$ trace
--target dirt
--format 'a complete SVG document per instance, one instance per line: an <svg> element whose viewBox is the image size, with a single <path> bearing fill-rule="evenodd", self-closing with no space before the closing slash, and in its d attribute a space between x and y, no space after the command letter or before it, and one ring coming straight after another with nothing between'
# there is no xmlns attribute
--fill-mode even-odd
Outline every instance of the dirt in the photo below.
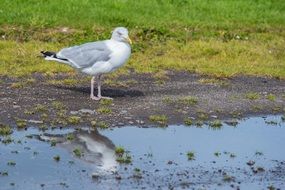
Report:
<svg viewBox="0 0 285 190"><path fill-rule="evenodd" d="M194 122L204 122L209 120L238 118L248 116L267 114L277 114L284 113L285 103L285 80L271 78L247 76L238 76L230 78L213 78L206 76L184 72L178 72L168 71L165 76L155 77L150 74L138 74L131 71L129 74L120 76L114 79L108 78L113 82L103 85L103 95L112 97L113 101L111 105L102 105L102 103L90 99L90 83L87 77L79 74L74 76L63 74L59 74L52 77L44 76L40 74L34 74L32 78L36 79L30 83L26 82L27 78L15 78L1 77L0 84L1 91L0 94L0 122L8 124L15 124L18 119L30 122L34 125L38 123L62 125L74 124L89 125L91 121L103 121L109 126L140 125L147 126L156 125L179 124L183 123L185 118L189 118ZM71 77L77 81L74 85L63 84L50 84L48 80L55 80L62 81ZM166 115L166 121L161 122L156 120L150 121L150 115ZM80 122L68 122L68 118L73 115L80 117ZM52 102L63 103L63 108L56 108ZM83 114L77 111L82 109L87 109L87 112L96 111L93 113L87 113ZM13 85L21 82L24 84L20 87ZM42 109L34 109L41 104ZM268 95L273 96L273 98L269 100ZM101 112L97 110L101 108Z"/></svg>

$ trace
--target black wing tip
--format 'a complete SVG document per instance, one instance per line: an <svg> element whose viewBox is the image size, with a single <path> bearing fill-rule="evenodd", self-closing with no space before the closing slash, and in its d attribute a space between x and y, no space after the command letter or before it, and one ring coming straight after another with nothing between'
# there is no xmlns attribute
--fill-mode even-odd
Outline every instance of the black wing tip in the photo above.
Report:
<svg viewBox="0 0 285 190"><path fill-rule="evenodd" d="M54 56L57 54L55 52L47 51L41 51L41 54L45 57L49 57Z"/></svg>

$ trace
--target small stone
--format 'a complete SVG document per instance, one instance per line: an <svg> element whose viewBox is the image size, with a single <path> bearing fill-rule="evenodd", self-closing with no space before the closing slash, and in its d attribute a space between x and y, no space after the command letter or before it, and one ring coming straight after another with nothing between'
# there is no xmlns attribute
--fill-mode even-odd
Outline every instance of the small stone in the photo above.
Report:
<svg viewBox="0 0 285 190"><path fill-rule="evenodd" d="M39 124L43 124L44 122L40 120L28 120L29 123Z"/></svg>
<svg viewBox="0 0 285 190"><path fill-rule="evenodd" d="M128 112L125 110L123 110L119 113L124 114Z"/></svg>
<svg viewBox="0 0 285 190"><path fill-rule="evenodd" d="M92 173L92 178L94 179L98 179L100 176L100 174L98 173Z"/></svg>
<svg viewBox="0 0 285 190"><path fill-rule="evenodd" d="M173 161L168 161L167 164L171 165L172 163L173 165Z"/></svg>
<svg viewBox="0 0 285 190"><path fill-rule="evenodd" d="M247 165L252 166L255 164L255 161L251 160L247 162Z"/></svg>
<svg viewBox="0 0 285 190"><path fill-rule="evenodd" d="M70 111L70 114L72 115L76 115L80 112L76 111Z"/></svg>
<svg viewBox="0 0 285 190"><path fill-rule="evenodd" d="M121 122L120 122L116 125L120 126L124 126L125 124Z"/></svg>
<svg viewBox="0 0 285 190"><path fill-rule="evenodd" d="M135 123L133 121L129 121L129 124L133 125Z"/></svg>
<svg viewBox="0 0 285 190"><path fill-rule="evenodd" d="M82 114L90 114L91 115L95 113L95 111L90 109L81 109L78 111Z"/></svg>
<svg viewBox="0 0 285 190"><path fill-rule="evenodd" d="M13 105L13 107L14 109L22 107L18 105Z"/></svg>
<svg viewBox="0 0 285 190"><path fill-rule="evenodd" d="M218 117L219 116L213 115L211 115L212 118L217 119Z"/></svg>

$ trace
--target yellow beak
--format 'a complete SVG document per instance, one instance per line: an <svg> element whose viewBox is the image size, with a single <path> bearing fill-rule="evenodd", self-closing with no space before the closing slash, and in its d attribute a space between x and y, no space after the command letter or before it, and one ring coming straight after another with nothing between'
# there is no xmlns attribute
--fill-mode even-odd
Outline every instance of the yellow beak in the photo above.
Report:
<svg viewBox="0 0 285 190"><path fill-rule="evenodd" d="M132 40L128 37L127 36L126 41L130 44L132 44Z"/></svg>

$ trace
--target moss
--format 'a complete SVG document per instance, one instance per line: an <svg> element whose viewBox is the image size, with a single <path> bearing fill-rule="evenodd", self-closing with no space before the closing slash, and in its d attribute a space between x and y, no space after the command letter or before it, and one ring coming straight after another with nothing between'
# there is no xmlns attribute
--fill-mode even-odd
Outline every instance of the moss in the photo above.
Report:
<svg viewBox="0 0 285 190"><path fill-rule="evenodd" d="M96 127L103 129L107 129L108 128L108 124L102 121L96 123Z"/></svg>

